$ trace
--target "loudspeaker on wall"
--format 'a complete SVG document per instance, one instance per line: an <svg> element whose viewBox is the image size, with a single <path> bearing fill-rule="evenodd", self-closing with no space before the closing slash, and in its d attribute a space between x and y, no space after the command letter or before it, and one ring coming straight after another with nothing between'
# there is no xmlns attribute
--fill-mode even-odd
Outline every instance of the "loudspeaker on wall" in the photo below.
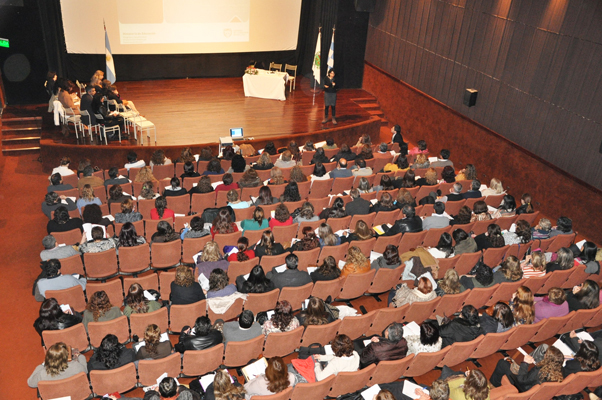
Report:
<svg viewBox="0 0 602 400"><path fill-rule="evenodd" d="M466 89L464 96L463 103L465 105L469 107L473 107L476 103L478 92L476 89Z"/></svg>

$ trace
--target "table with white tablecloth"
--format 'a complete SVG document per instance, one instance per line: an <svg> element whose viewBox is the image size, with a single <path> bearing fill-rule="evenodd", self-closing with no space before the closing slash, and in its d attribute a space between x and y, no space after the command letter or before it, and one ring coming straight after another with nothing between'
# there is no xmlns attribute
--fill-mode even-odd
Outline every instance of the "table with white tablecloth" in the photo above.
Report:
<svg viewBox="0 0 602 400"><path fill-rule="evenodd" d="M255 75L245 73L243 76L243 82L245 97L257 97L267 99L286 100L286 83L288 82L289 76L287 72L271 71L257 69L257 74Z"/></svg>

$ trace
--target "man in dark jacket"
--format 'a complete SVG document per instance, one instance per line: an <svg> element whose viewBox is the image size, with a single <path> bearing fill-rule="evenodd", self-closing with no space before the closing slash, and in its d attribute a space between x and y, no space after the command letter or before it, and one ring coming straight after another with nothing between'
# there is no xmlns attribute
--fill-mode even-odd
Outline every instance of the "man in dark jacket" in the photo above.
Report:
<svg viewBox="0 0 602 400"><path fill-rule="evenodd" d="M271 271L266 274L266 277L274 283L275 288L281 289L284 287L298 287L313 282L307 271L300 271L297 269L298 265L298 257L294 254L290 254L285 258L286 270L282 272L278 272L275 266Z"/></svg>
<svg viewBox="0 0 602 400"><path fill-rule="evenodd" d="M463 195L464 199L473 198L478 198L482 197L482 195L480 191L480 187L481 185L480 181L476 179L472 181L471 186L471 190L469 190L465 193Z"/></svg>
<svg viewBox="0 0 602 400"><path fill-rule="evenodd" d="M422 222L421 218L415 215L415 208L411 205L407 204L403 206L402 211L404 215L404 218L397 220L391 228L386 231L386 235L389 236L395 235L399 233L416 232L422 232Z"/></svg>
<svg viewBox="0 0 602 400"><path fill-rule="evenodd" d="M355 188L350 191L350 195L352 199L352 201L346 204L345 209L346 213L351 216L356 215L364 215L369 214L371 202L360 197L360 194L358 189Z"/></svg>
<svg viewBox="0 0 602 400"><path fill-rule="evenodd" d="M393 323L384 330L384 338L375 337L371 338L372 342L362 351L360 358L360 367L364 368L373 363L377 363L381 361L398 360L406 356L408 348L406 340L403 337L403 326L399 323Z"/></svg>
<svg viewBox="0 0 602 400"><path fill-rule="evenodd" d="M180 334L179 342L174 346L176 351L183 353L187 350L201 350L209 348L221 343L223 342L222 333L212 328L210 319L206 316L201 316L196 319L194 329L194 334L190 327L185 326Z"/></svg>
<svg viewBox="0 0 602 400"><path fill-rule="evenodd" d="M440 336L442 339L442 348L450 345L456 342L465 342L473 340L484 333L479 323L479 317L478 312L474 306L467 305L462 308L461 315L448 323L440 326Z"/></svg>
<svg viewBox="0 0 602 400"><path fill-rule="evenodd" d="M444 201L459 201L464 200L464 197L462 193L462 188L463 190L462 184L456 182L450 190L450 193L446 196L446 200Z"/></svg>

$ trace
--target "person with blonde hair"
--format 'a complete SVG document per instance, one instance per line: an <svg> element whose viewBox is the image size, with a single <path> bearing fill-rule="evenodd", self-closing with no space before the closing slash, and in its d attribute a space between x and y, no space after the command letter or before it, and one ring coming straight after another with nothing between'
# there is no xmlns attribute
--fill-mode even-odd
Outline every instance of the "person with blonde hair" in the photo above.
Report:
<svg viewBox="0 0 602 400"><path fill-rule="evenodd" d="M516 325L528 324L532 324L535 318L534 299L532 291L527 286L520 286L513 295L509 305L510 305L514 315Z"/></svg>
<svg viewBox="0 0 602 400"><path fill-rule="evenodd" d="M274 163L275 167L282 168L291 168L295 166L297 164L295 160L293 160L293 156L291 152L292 151L286 150L281 154L281 157Z"/></svg>
<svg viewBox="0 0 602 400"><path fill-rule="evenodd" d="M432 282L427 278L423 276L418 281L418 286L412 289L410 289L404 282L400 288L396 290L390 306L396 307L400 307L406 304L411 304L415 302L424 302L432 300L437 297L437 296L433 288Z"/></svg>
<svg viewBox="0 0 602 400"><path fill-rule="evenodd" d="M170 355L173 351L173 346L169 340L164 341L160 341L161 337L161 329L155 324L151 324L147 326L144 335L144 341L145 345L137 349L136 358L137 360L148 359L155 359L153 360L164 358Z"/></svg>
<svg viewBox="0 0 602 400"><path fill-rule="evenodd" d="M523 278L523 273L520 264L519 260L514 256L510 254L502 263L500 269L494 272L494 284L506 282L515 282Z"/></svg>
<svg viewBox="0 0 602 400"><path fill-rule="evenodd" d="M496 195L505 194L505 191L502 182L497 178L492 178L489 187L481 191L482 196L492 196Z"/></svg>
<svg viewBox="0 0 602 400"><path fill-rule="evenodd" d="M417 154L414 164L411 165L411 169L423 169L428 168L430 167L430 163L426 154Z"/></svg>
<svg viewBox="0 0 602 400"><path fill-rule="evenodd" d="M472 370L468 370L465 375L448 381L449 391L449 400L484 400L489 399L490 391L489 382L483 373L477 369Z"/></svg>
<svg viewBox="0 0 602 400"><path fill-rule="evenodd" d="M215 375L214 381L209 385L205 391L205 398L211 398L212 393L215 400L244 400L246 392L244 388L235 379L234 382L227 370L223 369L218 369Z"/></svg>
<svg viewBox="0 0 602 400"><path fill-rule="evenodd" d="M197 260L197 263L195 267L197 272L197 276L200 276L202 274L208 279L212 271L217 268L227 271L229 266L229 262L224 258L223 258L218 245L216 241L208 241L205 245L201 254Z"/></svg>
<svg viewBox="0 0 602 400"><path fill-rule="evenodd" d="M80 197L76 203L78 209L81 213L83 208L87 205L91 204L95 204L101 207L102 203L101 200L95 196L93 188L89 184L85 184L81 189L80 193Z"/></svg>
<svg viewBox="0 0 602 400"><path fill-rule="evenodd" d="M134 182L144 183L149 181L153 182L154 185L159 185L159 181L155 178L152 172L152 168L149 166L145 166L139 170L135 178L134 177Z"/></svg>
<svg viewBox="0 0 602 400"><path fill-rule="evenodd" d="M284 179L284 177L282 171L278 166L274 166L270 171L270 180L268 181L268 185L280 185L288 183L288 181Z"/></svg>
<svg viewBox="0 0 602 400"><path fill-rule="evenodd" d="M341 277L344 277L350 274L354 274L363 273L370 271L371 265L369 259L364 255L359 247L355 246L350 246L347 251L347 255L345 264L341 272Z"/></svg>
<svg viewBox="0 0 602 400"><path fill-rule="evenodd" d="M450 269L445 272L443 279L437 281L437 290L441 295L448 294L457 294L462 292L466 289L461 285L457 272L453 269Z"/></svg>
<svg viewBox="0 0 602 400"><path fill-rule="evenodd" d="M256 163L253 165L253 169L258 170L271 170L274 166L268 153L264 151L260 156Z"/></svg>
<svg viewBox="0 0 602 400"><path fill-rule="evenodd" d="M524 261L521 262L521 268L523 272L523 278L537 277L545 276L546 272L546 260L545 256L541 250L534 250L531 254L526 256Z"/></svg>
<svg viewBox="0 0 602 400"><path fill-rule="evenodd" d="M63 342L58 342L48 348L45 357L44 363L37 366L27 381L29 387L37 388L40 381L54 381L68 378L82 372L87 373L87 367L86 358L77 351L68 346Z"/></svg>
<svg viewBox="0 0 602 400"><path fill-rule="evenodd" d="M242 201L239 199L239 195L237 190L232 189L228 191L226 196L228 201L227 205L233 209L240 209L249 208L251 204L250 202Z"/></svg>

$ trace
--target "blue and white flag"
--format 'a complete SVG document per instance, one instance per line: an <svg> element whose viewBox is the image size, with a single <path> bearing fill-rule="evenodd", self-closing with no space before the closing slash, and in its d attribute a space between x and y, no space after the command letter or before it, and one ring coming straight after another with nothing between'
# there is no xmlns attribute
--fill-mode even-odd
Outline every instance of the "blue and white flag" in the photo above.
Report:
<svg viewBox="0 0 602 400"><path fill-rule="evenodd" d="M106 67L106 77L113 85L116 80L116 76L114 63L110 46L108 35L106 30L106 26L104 27L105 33L105 45Z"/></svg>
<svg viewBox="0 0 602 400"><path fill-rule="evenodd" d="M333 32L327 61L327 66L330 68L328 69L333 69L334 67L334 37L335 35L334 30L333 28Z"/></svg>

